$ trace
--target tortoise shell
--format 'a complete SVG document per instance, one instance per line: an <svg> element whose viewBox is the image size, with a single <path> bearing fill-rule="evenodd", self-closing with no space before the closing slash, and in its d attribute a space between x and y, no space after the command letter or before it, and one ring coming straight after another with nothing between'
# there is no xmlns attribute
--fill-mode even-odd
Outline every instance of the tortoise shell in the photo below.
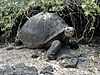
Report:
<svg viewBox="0 0 100 75"><path fill-rule="evenodd" d="M23 43L25 45L28 47L33 48L38 48L38 47L43 45L49 41L57 36L64 31L65 27L69 27L68 26L63 19L56 14L54 13L43 12L39 13L37 15L33 16L26 21L26 22L20 30L18 34L19 41L20 39Z"/></svg>

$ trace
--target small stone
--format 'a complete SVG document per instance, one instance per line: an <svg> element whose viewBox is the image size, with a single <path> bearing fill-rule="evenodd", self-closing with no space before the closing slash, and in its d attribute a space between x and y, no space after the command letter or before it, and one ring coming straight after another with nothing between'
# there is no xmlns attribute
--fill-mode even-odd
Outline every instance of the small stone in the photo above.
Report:
<svg viewBox="0 0 100 75"><path fill-rule="evenodd" d="M34 51L31 57L33 58L37 58L42 54L38 51Z"/></svg>
<svg viewBox="0 0 100 75"><path fill-rule="evenodd" d="M3 75L3 71L4 70L0 69L0 75Z"/></svg>
<svg viewBox="0 0 100 75"><path fill-rule="evenodd" d="M77 68L85 70L87 69L88 71L89 67L90 65L91 67L90 62L92 62L88 59L84 57L80 57L79 60L78 65L77 63Z"/></svg>
<svg viewBox="0 0 100 75"><path fill-rule="evenodd" d="M55 75L52 73L44 73L44 75Z"/></svg>
<svg viewBox="0 0 100 75"><path fill-rule="evenodd" d="M10 67L8 67L4 70L4 74L2 75L14 75L14 69Z"/></svg>
<svg viewBox="0 0 100 75"><path fill-rule="evenodd" d="M62 56L62 57L58 59L59 64L64 67L67 68L76 68L76 66L78 62L78 58L75 57L70 55L64 55L66 56Z"/></svg>
<svg viewBox="0 0 100 75"><path fill-rule="evenodd" d="M7 46L6 49L8 50L12 50L13 48L13 46Z"/></svg>
<svg viewBox="0 0 100 75"><path fill-rule="evenodd" d="M20 69L26 66L25 65L24 63L20 63L12 66L14 67L12 68L19 69L20 67Z"/></svg>
<svg viewBox="0 0 100 75"><path fill-rule="evenodd" d="M37 67L36 69L33 65L32 67L27 66L23 63L19 63L19 64L12 66L14 70L13 75L38 75L38 72Z"/></svg>
<svg viewBox="0 0 100 75"><path fill-rule="evenodd" d="M40 73L40 74L51 73L55 70L54 69L51 65L48 66L43 68L41 72Z"/></svg>

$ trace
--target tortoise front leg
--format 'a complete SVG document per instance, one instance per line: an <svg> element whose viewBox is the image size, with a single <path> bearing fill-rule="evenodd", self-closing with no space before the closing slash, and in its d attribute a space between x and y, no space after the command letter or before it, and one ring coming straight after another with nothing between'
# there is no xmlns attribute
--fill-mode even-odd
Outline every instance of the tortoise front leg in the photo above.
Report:
<svg viewBox="0 0 100 75"><path fill-rule="evenodd" d="M68 47L69 45L71 49L78 49L79 48L79 44L75 41L70 41L68 45Z"/></svg>
<svg viewBox="0 0 100 75"><path fill-rule="evenodd" d="M58 40L54 40L56 41L53 41L50 47L47 52L47 55L48 59L52 60L50 59L56 59L56 56L55 56L57 52L60 48L61 46L61 42Z"/></svg>

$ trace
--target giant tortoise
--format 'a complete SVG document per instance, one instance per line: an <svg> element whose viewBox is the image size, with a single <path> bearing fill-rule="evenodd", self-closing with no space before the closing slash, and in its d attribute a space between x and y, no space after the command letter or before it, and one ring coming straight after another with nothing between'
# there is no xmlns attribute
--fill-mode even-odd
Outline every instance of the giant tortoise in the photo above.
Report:
<svg viewBox="0 0 100 75"><path fill-rule="evenodd" d="M20 30L18 34L18 38L26 47L31 48L45 48L49 49L47 51L47 56L49 59L53 59L54 57L54 56L59 49L61 45L61 42L65 44L66 43L68 44L70 38L73 36L74 32L75 29L66 24L64 20L56 14L54 13L43 12L39 13L37 15L33 16L27 20L27 21L24 25Z"/></svg>

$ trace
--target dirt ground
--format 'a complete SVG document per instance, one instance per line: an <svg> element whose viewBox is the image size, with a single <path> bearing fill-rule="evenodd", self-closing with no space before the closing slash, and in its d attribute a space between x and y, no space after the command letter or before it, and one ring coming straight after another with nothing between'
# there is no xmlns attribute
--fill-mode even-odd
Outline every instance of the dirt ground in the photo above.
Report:
<svg viewBox="0 0 100 75"><path fill-rule="evenodd" d="M48 65L54 66L52 67L55 68L53 72L54 75L100 75L100 52L99 54L100 50L100 45L94 47L90 47L86 45L80 45L79 52L82 52L85 57L86 54L86 58L91 60L90 61L88 68L86 66L85 70L84 67L83 69L84 65L88 66L85 64L83 62L83 66L77 65L81 68L64 68L63 66L59 65L58 61L56 60L54 60L46 61L47 57L46 59L46 52L42 52L42 54L40 51L41 54L42 55L37 58L32 58L31 56L33 55L34 51L40 50L38 49L34 49L36 50L24 48L25 49L18 49L16 48L11 50L7 50L6 47L0 48L0 68L6 68L4 67L8 65L11 66L19 63L23 63L28 66L35 66L38 70L38 72L40 72L42 68ZM42 75L44 74L40 74L38 75Z"/></svg>

